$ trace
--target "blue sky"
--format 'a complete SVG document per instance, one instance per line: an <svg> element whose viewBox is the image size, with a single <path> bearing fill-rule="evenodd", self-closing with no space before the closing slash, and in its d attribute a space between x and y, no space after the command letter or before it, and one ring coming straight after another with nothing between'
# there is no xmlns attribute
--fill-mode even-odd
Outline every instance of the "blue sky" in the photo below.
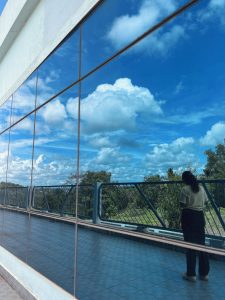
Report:
<svg viewBox="0 0 225 300"><path fill-rule="evenodd" d="M7 0L0 0L0 15L1 15L4 8L6 4Z"/></svg>
<svg viewBox="0 0 225 300"><path fill-rule="evenodd" d="M222 143L225 135L225 0L202 1L113 61L82 82L81 119L81 143L80 164L81 172L105 170L112 173L112 180L123 181L142 181L145 175L156 174L164 175L169 167L180 173L187 168L195 169L200 175L206 163L205 149L214 149L217 143ZM82 74L86 73L161 19L172 12L185 2L173 0L164 1L156 0L125 1L109 0L83 25L82 59ZM78 88L74 87L40 110L37 115L36 138L36 146L34 160L34 184L50 184L63 183L76 168L77 96ZM57 52L40 67L38 87L38 104L43 101L77 78L78 71L77 54L79 43L79 35L75 32ZM23 122L13 133L14 141L11 141L9 170L12 181L19 177L24 181L28 181L28 177L20 176L22 170L29 169L31 165L32 134L32 118ZM21 107L13 109L15 119L33 106L35 81L33 74L17 92L14 99ZM4 159L4 150L1 155Z"/></svg>

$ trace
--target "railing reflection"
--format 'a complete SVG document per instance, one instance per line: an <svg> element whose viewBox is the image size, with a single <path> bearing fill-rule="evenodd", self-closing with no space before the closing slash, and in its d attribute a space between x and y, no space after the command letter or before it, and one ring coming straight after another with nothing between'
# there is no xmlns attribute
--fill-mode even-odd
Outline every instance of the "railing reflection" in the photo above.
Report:
<svg viewBox="0 0 225 300"><path fill-rule="evenodd" d="M36 186L33 188L32 203L31 207L34 209L54 213L58 213L61 215L76 216L76 208L75 204L76 194L76 185L62 185L60 186ZM93 195L94 187L91 185L79 185L78 198L78 217L82 219L91 219L93 210Z"/></svg>
<svg viewBox="0 0 225 300"><path fill-rule="evenodd" d="M12 206L20 208L26 208L28 207L29 193L29 187L14 186L12 187L1 187L0 190L0 203L1 205Z"/></svg>
<svg viewBox="0 0 225 300"><path fill-rule="evenodd" d="M124 183L106 184L102 184L102 189L100 201L100 219L106 221L115 222L119 222L141 226L150 226L154 228L161 228L176 231L180 231L180 217L179 196L183 183L182 181L161 181L157 182ZM206 180L204 181L199 181L205 189L209 199L207 206L204 212L206 221L206 233L209 235L225 237L225 180Z"/></svg>
<svg viewBox="0 0 225 300"><path fill-rule="evenodd" d="M92 222L110 222L116 224L129 224L140 228L145 227L168 230L176 232L180 232L180 218L179 195L183 184L182 181L160 181L158 182L108 183L100 183L96 185L78 185L35 186L31 189L28 187L8 187L0 189L0 204L3 205L36 210L59 214L59 215L76 217L76 194L78 195L77 218L88 220ZM209 202L205 210L206 228L206 232L209 236L220 237L225 237L225 179L221 180L209 180L199 181L205 189L209 199ZM77 194L76 192L77 187L79 189Z"/></svg>

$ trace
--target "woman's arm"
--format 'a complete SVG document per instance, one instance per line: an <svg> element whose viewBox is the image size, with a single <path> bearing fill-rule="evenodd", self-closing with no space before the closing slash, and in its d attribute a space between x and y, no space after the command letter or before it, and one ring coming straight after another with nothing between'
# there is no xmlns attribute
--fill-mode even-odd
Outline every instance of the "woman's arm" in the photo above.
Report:
<svg viewBox="0 0 225 300"><path fill-rule="evenodd" d="M187 207L187 195L185 194L183 190L181 190L180 197L179 201L181 209Z"/></svg>

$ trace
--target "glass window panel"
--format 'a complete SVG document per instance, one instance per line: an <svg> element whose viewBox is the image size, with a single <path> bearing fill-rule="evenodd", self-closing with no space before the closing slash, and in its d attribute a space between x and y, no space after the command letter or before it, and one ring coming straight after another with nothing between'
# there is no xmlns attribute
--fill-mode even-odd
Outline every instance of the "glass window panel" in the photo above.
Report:
<svg viewBox="0 0 225 300"><path fill-rule="evenodd" d="M28 257L26 262L33 268L56 284L72 294L74 289L74 237L75 237L73 224L64 222L53 222L46 218L38 218L34 216L31 216L29 226L29 250Z"/></svg>
<svg viewBox="0 0 225 300"><path fill-rule="evenodd" d="M35 108L36 87L37 76L37 72L35 70L35 72L31 74L27 80L17 89L13 95L12 111L12 115L11 124L13 124L30 112Z"/></svg>
<svg viewBox="0 0 225 300"><path fill-rule="evenodd" d="M0 132L2 132L2 131L10 126L10 121L11 109L12 101L12 97L9 98L9 99L0 106Z"/></svg>
<svg viewBox="0 0 225 300"><path fill-rule="evenodd" d="M53 52L43 63L38 70L38 87L37 106L41 104L60 91L70 84L78 79L78 70L79 48L79 30L74 32Z"/></svg>
<svg viewBox="0 0 225 300"><path fill-rule="evenodd" d="M81 113L81 153L80 166L83 177L91 182L103 181L101 175L102 171L111 176L110 181L116 183L130 183L123 188L110 191L106 189L104 201L105 207L101 206L104 218L110 216L115 221L122 220L126 222L145 224L158 225L155 221L150 219L143 200L132 183L150 180L181 179L182 172L187 169L191 169L199 176L205 177L204 170L207 164L207 158L205 151L209 149L215 150L218 144L224 145L225 131L225 100L224 96L225 80L225 62L224 58L225 48L225 34L219 18L208 19L208 14L199 18L200 14L205 14L210 7L210 1L208 5L196 7L189 10L153 34L147 37L134 47L82 82ZM150 196L154 195L158 202L154 203L160 211L161 217L168 228L179 230L178 217L180 213L177 201L181 185L174 185L169 188L163 185L162 189L157 188L144 191ZM211 215L208 227L208 233L212 232L211 225L213 226L215 235L224 234L224 230L218 218L214 222ZM167 214L172 203L176 203L172 216ZM163 206L159 199L168 199L168 206ZM119 199L123 200L126 210L122 211ZM218 178L215 172L215 168L210 178ZM224 169L222 163L217 171Z"/></svg>
<svg viewBox="0 0 225 300"><path fill-rule="evenodd" d="M110 57L119 50L131 42L160 21L167 16L172 13L187 1L184 0L180 1L166 1L143 0L139 1L127 0L122 1L118 0L108 0L103 2L85 22L82 27L82 73L83 75Z"/></svg>
<svg viewBox="0 0 225 300"><path fill-rule="evenodd" d="M77 87L74 87L64 93L37 111L34 161L33 180L33 185L61 185L70 182L69 177L75 174L76 170L77 140Z"/></svg>
<svg viewBox="0 0 225 300"><path fill-rule="evenodd" d="M8 150L9 136L9 131L6 131L6 132L0 135L0 167L0 204L4 204L5 194L6 173L7 167Z"/></svg>
<svg viewBox="0 0 225 300"><path fill-rule="evenodd" d="M13 186L18 185L24 187L30 186L30 182L32 163L32 147L33 139L34 115L31 115L20 122L15 126L11 128L10 134L9 157L7 177L7 181L8 185Z"/></svg>

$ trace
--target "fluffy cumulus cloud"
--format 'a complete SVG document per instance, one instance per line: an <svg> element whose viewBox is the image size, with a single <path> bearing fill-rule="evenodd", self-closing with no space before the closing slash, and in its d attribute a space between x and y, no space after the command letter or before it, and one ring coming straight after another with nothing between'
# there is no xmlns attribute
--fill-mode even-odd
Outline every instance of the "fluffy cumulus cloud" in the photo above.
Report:
<svg viewBox="0 0 225 300"><path fill-rule="evenodd" d="M14 128L17 130L23 130L28 131L32 133L33 133L34 128L34 124L32 119L28 117L29 118L24 119L22 122L18 123L18 125Z"/></svg>
<svg viewBox="0 0 225 300"><path fill-rule="evenodd" d="M133 51L138 52L143 52L149 55L159 55L163 56L167 54L177 43L179 40L184 38L187 36L183 27L179 25L175 25L165 32L161 29L159 31L155 32L146 38L134 47Z"/></svg>
<svg viewBox="0 0 225 300"><path fill-rule="evenodd" d="M111 142L109 137L107 136L103 136L96 134L98 135L93 135L93 137L89 138L89 141L90 145L96 148L106 148L112 146L112 142Z"/></svg>
<svg viewBox="0 0 225 300"><path fill-rule="evenodd" d="M225 138L225 122L218 122L212 126L210 130L208 130L206 134L200 140L201 144L207 146L213 146L219 143L223 143Z"/></svg>
<svg viewBox="0 0 225 300"><path fill-rule="evenodd" d="M59 99L58 99L53 102L51 102L45 107L44 108L42 112L42 116L44 120L47 124L51 124L55 125L62 124L66 118L67 116L66 110L64 106L60 101Z"/></svg>
<svg viewBox="0 0 225 300"><path fill-rule="evenodd" d="M158 0L154 1L146 0L141 2L142 3L137 13L132 15L125 15L121 16L114 20L112 26L107 35L107 37L115 48L118 49L124 46L136 38L166 16L173 12L177 7L178 2L173 0L163 1ZM161 29L154 33L134 47L136 51L144 51L149 54L159 54L163 55L167 53L171 47L172 47L176 44L178 40L185 36L185 31L183 27L179 25L175 25L168 28L165 31Z"/></svg>
<svg viewBox="0 0 225 300"><path fill-rule="evenodd" d="M194 139L191 137L186 138L182 137L175 140L171 144L166 143L157 145L153 147L152 151L146 155L146 160L148 167L154 169L157 165L157 168L162 168L165 170L170 167L176 168L181 166L185 167L191 164L192 165L196 163L196 158L193 151Z"/></svg>
<svg viewBox="0 0 225 300"><path fill-rule="evenodd" d="M219 21L223 27L225 24L225 0L211 0L208 5L208 7L200 12L199 15L201 21L215 20L219 20Z"/></svg>
<svg viewBox="0 0 225 300"><path fill-rule="evenodd" d="M33 185L47 185L64 184L71 174L73 174L75 169L75 162L70 159L61 157L60 159L56 160L52 158L48 157L42 153L37 156L34 160L33 165ZM30 159L25 159L18 156L14 156L10 155L9 161L8 174L8 181L11 182L20 184L25 186L30 184L31 168L32 164ZM5 170L3 167L3 172L0 171L0 176L5 176ZM1 160L1 154L0 156L0 162Z"/></svg>
<svg viewBox="0 0 225 300"><path fill-rule="evenodd" d="M78 114L78 107L77 103L78 99L77 97L75 98L70 98L67 100L66 107L68 113L72 118L76 119Z"/></svg>
<svg viewBox="0 0 225 300"><path fill-rule="evenodd" d="M13 107L16 113L18 107L21 111L21 109L27 109L31 110L34 109L35 100L36 88L36 78L34 77L24 82L24 84L14 93L13 102ZM49 86L49 82L55 81L56 77L56 72L52 72L45 78L38 78L38 92L39 90L38 98L42 98L45 100L47 100L53 89Z"/></svg>
<svg viewBox="0 0 225 300"><path fill-rule="evenodd" d="M33 110L35 106L36 88L36 77L32 77L25 81L16 91L13 96L13 103L12 108L13 110L11 122L13 123L20 119L25 114ZM59 71L56 70L52 71L44 78L38 77L38 104L48 99L53 93L53 88L50 84L55 82L59 76ZM1 109L0 114L0 131L6 128L6 123L10 124L9 123L10 119L11 101L7 101ZM24 122L23 129L30 130L31 126L26 122Z"/></svg>
<svg viewBox="0 0 225 300"><path fill-rule="evenodd" d="M65 158L61 156L60 159L55 159L48 157L44 154L40 154L34 161L34 169L33 173L34 183L36 185L45 185L64 184L71 174L74 174L75 166L76 168L75 161L68 158Z"/></svg>
<svg viewBox="0 0 225 300"><path fill-rule="evenodd" d="M124 153L120 147L104 147L94 152L93 151L91 159L86 159L81 157L81 165L80 163L81 170L81 174L89 170L93 170L98 171L104 170L112 174L112 180L119 180L117 181L125 180L130 181L135 178L140 180L140 171L143 173L143 168L140 170L138 160L133 158L135 157L129 153ZM138 167L135 166L138 164Z"/></svg>
<svg viewBox="0 0 225 300"><path fill-rule="evenodd" d="M114 84L100 84L95 91L82 100L81 104L82 130L86 133L91 133L113 131L123 130L126 131L131 131L136 129L138 117L141 115L147 117L152 120L157 117L162 116L163 112L160 105L161 103L155 99L151 92L146 88L133 85L129 78L121 78L116 80ZM70 109L68 105L66 109Z"/></svg>
<svg viewBox="0 0 225 300"><path fill-rule="evenodd" d="M128 161L129 160L128 156L125 155L120 152L119 149L117 149L108 147L106 148L102 148L99 152L95 160L96 163L102 165L108 165L109 163L110 162L115 165L115 164L122 163L122 164Z"/></svg>
<svg viewBox="0 0 225 300"><path fill-rule="evenodd" d="M8 154L7 148L6 150L0 152L0 166L1 164L0 171L0 182L3 181L5 181L6 173L6 165Z"/></svg>

